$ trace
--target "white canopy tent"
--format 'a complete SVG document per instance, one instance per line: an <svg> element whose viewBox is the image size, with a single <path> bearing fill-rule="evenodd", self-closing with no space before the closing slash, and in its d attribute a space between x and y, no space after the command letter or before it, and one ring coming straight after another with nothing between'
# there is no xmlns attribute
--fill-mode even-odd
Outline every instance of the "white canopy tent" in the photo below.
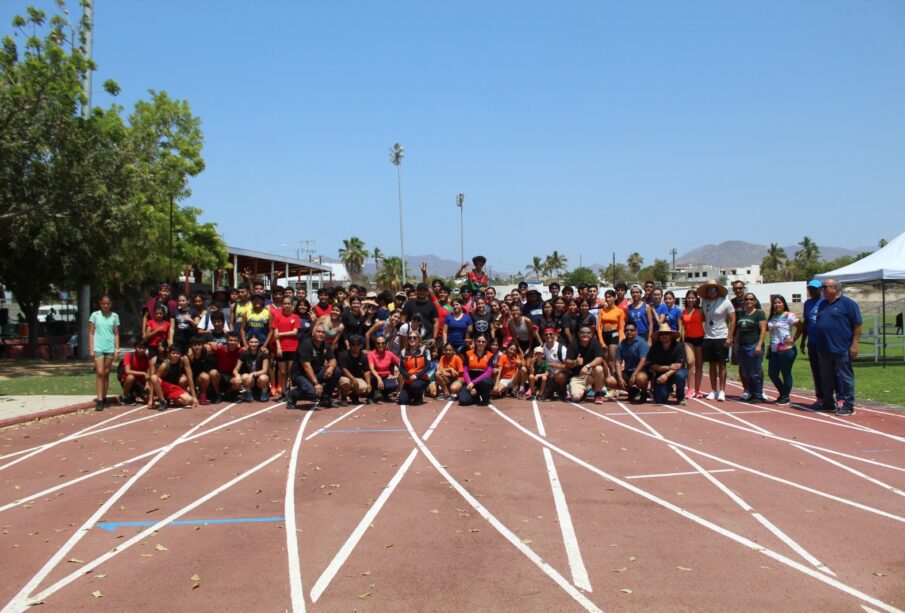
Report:
<svg viewBox="0 0 905 613"><path fill-rule="evenodd" d="M882 334L883 362L886 363L886 282L905 282L905 233L902 233L879 250L853 263L833 271L815 276L821 280L831 278L843 283L867 283L880 285L882 293Z"/></svg>

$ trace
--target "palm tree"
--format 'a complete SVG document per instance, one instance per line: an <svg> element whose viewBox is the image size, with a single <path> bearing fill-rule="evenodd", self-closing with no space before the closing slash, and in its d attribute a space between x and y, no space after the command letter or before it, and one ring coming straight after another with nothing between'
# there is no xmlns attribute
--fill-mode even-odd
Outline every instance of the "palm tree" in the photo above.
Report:
<svg viewBox="0 0 905 613"><path fill-rule="evenodd" d="M558 253L555 249L552 254L548 255L545 261L545 266L550 273L556 275L567 268L568 264L568 260L566 256Z"/></svg>
<svg viewBox="0 0 905 613"><path fill-rule="evenodd" d="M628 256L627 261L627 265L630 272L634 275L638 274L641 269L643 265L644 261L643 257L637 252L634 252Z"/></svg>
<svg viewBox="0 0 905 613"><path fill-rule="evenodd" d="M338 250L340 259L347 268L351 275L359 274L361 272L364 262L370 255L368 251L364 249L365 243L355 236L353 236L349 239L343 239L343 248Z"/></svg>
<svg viewBox="0 0 905 613"><path fill-rule="evenodd" d="M383 252L381 251L379 247L375 247L372 256L375 262L375 276L377 271L379 271L380 267L380 262L385 259Z"/></svg>
<svg viewBox="0 0 905 613"><path fill-rule="evenodd" d="M527 271L532 273L540 280L544 273L546 268L542 259L538 256L533 256L532 263L527 266Z"/></svg>
<svg viewBox="0 0 905 613"><path fill-rule="evenodd" d="M399 257L392 256L383 259L383 265L376 275L375 279L378 287L395 292L401 289L402 282L400 282L401 276L402 263Z"/></svg>
<svg viewBox="0 0 905 613"><path fill-rule="evenodd" d="M765 269L778 272L782 269L783 265L788 259L785 250L776 243L771 243L766 256L763 261L762 264Z"/></svg>
<svg viewBox="0 0 905 613"><path fill-rule="evenodd" d="M802 241L797 244L802 248L796 252L795 257L800 263L807 265L817 263L820 257L820 250L810 237L804 236Z"/></svg>
<svg viewBox="0 0 905 613"><path fill-rule="evenodd" d="M888 244L888 240L884 238L882 238L878 241L878 245L881 249L884 247Z"/></svg>

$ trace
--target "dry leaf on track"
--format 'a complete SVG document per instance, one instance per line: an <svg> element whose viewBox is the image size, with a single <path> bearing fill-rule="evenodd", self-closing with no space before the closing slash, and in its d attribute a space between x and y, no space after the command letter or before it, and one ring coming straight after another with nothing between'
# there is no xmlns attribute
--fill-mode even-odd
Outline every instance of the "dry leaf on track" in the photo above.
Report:
<svg viewBox="0 0 905 613"><path fill-rule="evenodd" d="M98 590L93 592L92 591L92 596L96 597L94 598L99 598L103 597L103 594Z"/></svg>
<svg viewBox="0 0 905 613"><path fill-rule="evenodd" d="M160 544L157 544L154 548L158 551L168 551L168 548Z"/></svg>
<svg viewBox="0 0 905 613"><path fill-rule="evenodd" d="M634 592L630 589L628 588L624 588L620 590L620 591L627 594L631 594Z"/></svg>

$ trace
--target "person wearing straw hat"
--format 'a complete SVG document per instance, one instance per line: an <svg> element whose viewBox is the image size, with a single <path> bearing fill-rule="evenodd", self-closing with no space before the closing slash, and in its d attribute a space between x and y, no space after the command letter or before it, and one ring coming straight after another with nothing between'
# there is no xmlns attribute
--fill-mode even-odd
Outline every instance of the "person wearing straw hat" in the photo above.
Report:
<svg viewBox="0 0 905 613"><path fill-rule="evenodd" d="M687 376L685 345L678 341L680 334L677 330L672 330L668 323L662 323L654 333L653 343L650 348L647 355L647 368L650 374L654 401L659 404L666 404L674 386L677 401L681 405L685 405L685 391Z"/></svg>
<svg viewBox="0 0 905 613"><path fill-rule="evenodd" d="M701 306L704 313L704 339L702 349L703 360L709 363L709 374L711 389L707 396L707 400L725 401L725 389L727 372L726 367L730 347L735 334L735 311L731 302L727 299L728 289L713 279L697 287L697 294L701 300Z"/></svg>

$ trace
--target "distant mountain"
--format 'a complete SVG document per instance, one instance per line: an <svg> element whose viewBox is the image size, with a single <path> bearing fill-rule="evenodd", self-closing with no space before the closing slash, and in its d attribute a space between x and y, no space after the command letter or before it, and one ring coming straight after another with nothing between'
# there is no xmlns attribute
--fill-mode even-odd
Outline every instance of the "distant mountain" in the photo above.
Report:
<svg viewBox="0 0 905 613"><path fill-rule="evenodd" d="M676 265L682 265L705 264L719 267L726 266L742 266L750 264L759 264L767 254L768 246L740 241L726 241L717 245L707 244L690 251L677 258ZM820 249L821 259L827 261L848 255L854 256L864 251L872 251L872 248L852 249L837 247L818 245ZM788 257L793 258L795 253L801 248L797 245L783 246Z"/></svg>
<svg viewBox="0 0 905 613"><path fill-rule="evenodd" d="M406 260L407 274L410 276L414 274L420 274L419 269L421 263L426 262L428 266L428 274L432 276L436 275L444 277L451 277L456 274L461 266L461 262L441 258L432 254L426 255L407 255ZM370 276L374 275L376 270L373 258L364 265L364 273ZM493 267L492 272L495 275L507 275L511 273L498 270Z"/></svg>

